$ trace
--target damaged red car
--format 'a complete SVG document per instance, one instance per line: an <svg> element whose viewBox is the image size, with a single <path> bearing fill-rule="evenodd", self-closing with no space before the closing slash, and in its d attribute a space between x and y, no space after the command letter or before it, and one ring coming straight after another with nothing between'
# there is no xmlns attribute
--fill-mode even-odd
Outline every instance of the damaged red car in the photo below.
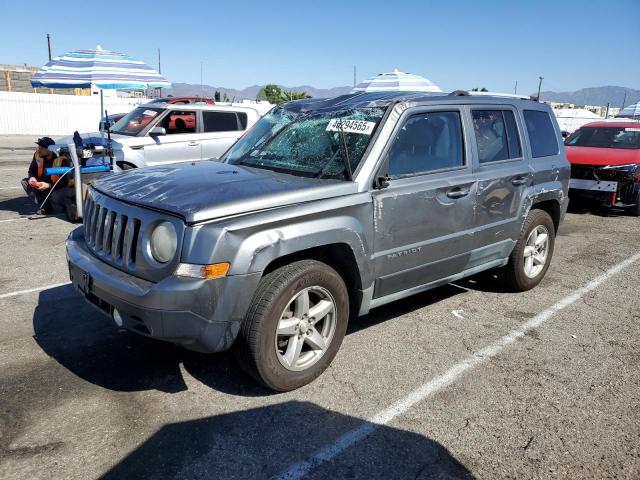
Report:
<svg viewBox="0 0 640 480"><path fill-rule="evenodd" d="M585 125L569 136L565 142L567 157L571 165L570 196L574 199L589 199L607 207L624 209L634 216L640 216L640 122L632 121L622 121L618 122L604 121Z"/></svg>

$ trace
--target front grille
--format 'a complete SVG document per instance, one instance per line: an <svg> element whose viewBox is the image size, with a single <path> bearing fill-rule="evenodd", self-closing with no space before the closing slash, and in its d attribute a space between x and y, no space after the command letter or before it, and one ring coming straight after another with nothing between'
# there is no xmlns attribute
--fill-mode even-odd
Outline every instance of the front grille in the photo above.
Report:
<svg viewBox="0 0 640 480"><path fill-rule="evenodd" d="M112 263L130 268L135 268L137 247L141 224L141 219L130 217L101 205L95 201L91 195L87 195L84 207L84 230L86 243L92 251L102 257L106 257Z"/></svg>
<svg viewBox="0 0 640 480"><path fill-rule="evenodd" d="M571 167L571 178L580 179L597 180L597 177L594 175L596 167L592 166L579 165L573 164Z"/></svg>
<svg viewBox="0 0 640 480"><path fill-rule="evenodd" d="M181 251L182 238L185 226L182 220L174 216L126 203L108 196L90 187L84 203L84 215L83 226L85 240L88 250L102 261L118 269L148 281L157 282L172 274L180 261L179 254L171 261L166 263L159 263L150 256L148 245L150 234L158 224L165 221L173 224L178 235L177 252Z"/></svg>

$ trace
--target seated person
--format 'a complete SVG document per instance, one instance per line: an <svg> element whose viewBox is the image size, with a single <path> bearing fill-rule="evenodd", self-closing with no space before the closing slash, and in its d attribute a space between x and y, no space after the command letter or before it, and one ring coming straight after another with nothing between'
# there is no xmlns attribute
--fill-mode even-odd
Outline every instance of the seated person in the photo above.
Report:
<svg viewBox="0 0 640 480"><path fill-rule="evenodd" d="M28 171L28 177L21 181L22 186L29 197L39 206L38 214L48 214L56 212L65 212L71 221L76 221L75 195L73 175L69 173L63 177L62 175L47 175L46 169L56 167L72 167L68 156L63 155L59 157L48 148L56 143L49 137L42 137L36 142L38 146L34 155Z"/></svg>

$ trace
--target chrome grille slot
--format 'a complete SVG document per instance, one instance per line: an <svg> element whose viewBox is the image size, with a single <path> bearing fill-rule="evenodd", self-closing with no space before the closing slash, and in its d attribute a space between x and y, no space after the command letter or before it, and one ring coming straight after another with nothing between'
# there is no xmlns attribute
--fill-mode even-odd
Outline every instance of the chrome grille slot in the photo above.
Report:
<svg viewBox="0 0 640 480"><path fill-rule="evenodd" d="M113 229L113 225L115 217L115 212L111 211L107 211L104 221L104 230L103 235L102 250L107 254L111 254L112 235Z"/></svg>
<svg viewBox="0 0 640 480"><path fill-rule="evenodd" d="M124 265L135 264L138 233L140 226L140 221L131 217L127 222L125 227L122 251L122 261Z"/></svg>
<svg viewBox="0 0 640 480"><path fill-rule="evenodd" d="M99 211L97 218L95 244L97 250L102 250L103 246L104 227L106 215L107 215L107 211L103 206Z"/></svg>
<svg viewBox="0 0 640 480"><path fill-rule="evenodd" d="M112 241L112 257L116 262L120 262L122 258L122 246L123 244L125 227L127 222L127 217L121 214L117 214L113 230Z"/></svg>
<svg viewBox="0 0 640 480"><path fill-rule="evenodd" d="M96 203L92 212L91 225L89 236L89 240L90 244L95 246L96 234L99 213L100 215L100 209L101 209L100 205Z"/></svg>
<svg viewBox="0 0 640 480"><path fill-rule="evenodd" d="M84 220L83 218L85 238L89 240L90 227L90 223L92 216L93 209L95 204L89 195L87 195L86 203L84 213Z"/></svg>

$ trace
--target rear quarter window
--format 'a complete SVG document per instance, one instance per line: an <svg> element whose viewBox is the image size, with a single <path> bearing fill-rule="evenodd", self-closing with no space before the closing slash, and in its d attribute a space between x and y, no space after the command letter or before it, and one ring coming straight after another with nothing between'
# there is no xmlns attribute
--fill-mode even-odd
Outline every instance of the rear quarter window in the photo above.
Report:
<svg viewBox="0 0 640 480"><path fill-rule="evenodd" d="M560 153L555 130L551 119L548 113L543 111L529 110L524 110L524 116L528 138L531 146L532 154L534 158L556 155Z"/></svg>

